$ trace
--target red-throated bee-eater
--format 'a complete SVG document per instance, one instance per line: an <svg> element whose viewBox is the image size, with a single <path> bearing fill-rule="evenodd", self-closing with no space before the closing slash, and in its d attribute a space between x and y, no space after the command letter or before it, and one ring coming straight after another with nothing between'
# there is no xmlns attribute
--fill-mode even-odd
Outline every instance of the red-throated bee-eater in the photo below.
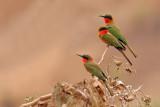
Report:
<svg viewBox="0 0 160 107"><path fill-rule="evenodd" d="M129 63L131 66L132 64L132 63L129 59L124 52L126 49L119 41L116 37L112 35L106 27L100 27L99 30L99 36L101 40L109 46L113 46L119 51L120 51Z"/></svg>
<svg viewBox="0 0 160 107"><path fill-rule="evenodd" d="M88 55L84 55L76 54L82 58L82 61L87 71L92 74L92 75L97 77L101 80L105 81L107 78L107 77L101 68L94 62L92 57Z"/></svg>
<svg viewBox="0 0 160 107"><path fill-rule="evenodd" d="M104 22L105 22L107 28L111 34L117 38L121 45L126 46L127 46L127 47L136 59L137 56L131 48L129 47L128 42L118 28L114 25L113 18L111 15L107 14L108 15L101 16L99 16L104 18Z"/></svg>
<svg viewBox="0 0 160 107"><path fill-rule="evenodd" d="M100 67L94 62L92 57L89 55L87 55L83 54L85 55L78 54L76 54L82 58L82 61L86 69L89 73L91 73L92 76L96 76L96 77L104 82L111 96L113 95L113 93L111 89L110 89L108 84L107 81L108 79L106 75Z"/></svg>

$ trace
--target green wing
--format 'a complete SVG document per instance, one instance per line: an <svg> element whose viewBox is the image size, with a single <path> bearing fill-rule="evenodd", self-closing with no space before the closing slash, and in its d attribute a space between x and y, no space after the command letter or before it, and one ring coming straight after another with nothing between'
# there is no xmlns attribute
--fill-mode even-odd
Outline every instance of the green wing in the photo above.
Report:
<svg viewBox="0 0 160 107"><path fill-rule="evenodd" d="M106 34L102 36L101 35L101 39L106 43L109 45L113 46L118 49L124 49L125 51L125 47L122 45L121 44L116 37L115 37L111 34Z"/></svg>
<svg viewBox="0 0 160 107"><path fill-rule="evenodd" d="M88 62L84 64L84 65L88 72L89 72L93 75L98 77L99 79L103 80L107 79L107 78L105 74L100 67L96 64L92 62Z"/></svg>
<svg viewBox="0 0 160 107"><path fill-rule="evenodd" d="M107 25L111 27L118 32L120 32L120 29L114 25L113 24L109 24L111 25Z"/></svg>
<svg viewBox="0 0 160 107"><path fill-rule="evenodd" d="M125 38L121 33L120 31L116 26L112 25L108 25L105 27L107 27L110 33L114 36L121 42L126 45L128 44L126 39Z"/></svg>

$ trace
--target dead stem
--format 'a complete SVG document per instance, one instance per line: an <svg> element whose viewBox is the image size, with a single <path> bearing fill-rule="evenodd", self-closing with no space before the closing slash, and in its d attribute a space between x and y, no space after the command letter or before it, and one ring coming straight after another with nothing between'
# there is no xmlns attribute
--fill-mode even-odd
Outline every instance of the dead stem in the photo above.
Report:
<svg viewBox="0 0 160 107"><path fill-rule="evenodd" d="M107 46L104 51L101 57L101 58L98 63L100 65L104 59L104 57L109 47Z"/></svg>

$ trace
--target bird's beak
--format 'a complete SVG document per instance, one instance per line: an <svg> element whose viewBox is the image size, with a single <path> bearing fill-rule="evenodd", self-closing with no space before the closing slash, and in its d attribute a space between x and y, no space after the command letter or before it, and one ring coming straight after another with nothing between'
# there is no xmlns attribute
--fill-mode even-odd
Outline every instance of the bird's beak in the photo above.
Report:
<svg viewBox="0 0 160 107"><path fill-rule="evenodd" d="M103 17L104 18L106 16L101 15L98 17Z"/></svg>
<svg viewBox="0 0 160 107"><path fill-rule="evenodd" d="M83 55L76 53L77 56L83 57Z"/></svg>

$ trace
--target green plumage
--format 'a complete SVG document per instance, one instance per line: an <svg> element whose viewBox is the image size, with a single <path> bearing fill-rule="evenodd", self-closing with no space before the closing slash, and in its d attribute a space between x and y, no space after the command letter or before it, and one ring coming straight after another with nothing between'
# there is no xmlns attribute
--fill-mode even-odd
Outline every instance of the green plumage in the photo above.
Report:
<svg viewBox="0 0 160 107"><path fill-rule="evenodd" d="M113 36L114 36L121 42L125 45L129 44L128 43L127 41L121 33L119 29L117 27L112 24L113 25L109 24L111 25L106 25L106 27Z"/></svg>
<svg viewBox="0 0 160 107"><path fill-rule="evenodd" d="M114 36L110 33L108 32L105 33L105 29L107 32L107 28L105 27L101 27L99 30L99 32L104 32L100 34L99 35L100 39L110 46L114 46L115 48L119 50L129 63L131 66L132 64L132 63L129 59L125 54L124 52L126 49L124 45Z"/></svg>
<svg viewBox="0 0 160 107"><path fill-rule="evenodd" d="M117 27L113 24L113 20L112 15L106 14L107 15L102 15L99 17L103 17L106 24L106 26L104 27L102 27L98 30L100 31L100 35L99 35L102 40L109 45L113 46L119 50L128 61L131 65L132 65L131 61L130 61L123 51L126 50L126 46L128 48L131 53L132 53L135 58L137 57L137 56L132 49L133 48L130 48L127 41L123 35ZM113 36L116 38L111 37ZM106 29L107 31L107 32L105 31ZM106 32L107 34L104 33Z"/></svg>
<svg viewBox="0 0 160 107"><path fill-rule="evenodd" d="M94 76L98 77L98 79L102 80L106 86L106 87L108 90L110 95L113 96L114 95L111 89L110 88L109 84L107 83L106 78L108 80L107 76L103 71L97 64L93 62L93 60L91 56L87 55L83 54L85 55L76 54L79 56L83 58L83 62L86 69L89 73L91 73L92 76Z"/></svg>
<svg viewBox="0 0 160 107"><path fill-rule="evenodd" d="M109 34L104 34L106 35L100 35L100 38L107 44L111 46L113 46L119 50L125 50L125 46L124 48L123 45L122 46L119 42L113 35Z"/></svg>
<svg viewBox="0 0 160 107"><path fill-rule="evenodd" d="M99 66L93 62L92 62L88 61L90 62L86 62L84 65L87 71L91 73L92 75L97 77L101 80L105 81L107 78L105 74Z"/></svg>
<svg viewBox="0 0 160 107"><path fill-rule="evenodd" d="M110 33L115 37L116 37L123 47L126 46L127 46L127 47L136 59L137 56L134 52L131 47L129 47L127 40L125 38L118 28L114 25L113 24L109 24L109 25L104 26L109 30L109 34Z"/></svg>

